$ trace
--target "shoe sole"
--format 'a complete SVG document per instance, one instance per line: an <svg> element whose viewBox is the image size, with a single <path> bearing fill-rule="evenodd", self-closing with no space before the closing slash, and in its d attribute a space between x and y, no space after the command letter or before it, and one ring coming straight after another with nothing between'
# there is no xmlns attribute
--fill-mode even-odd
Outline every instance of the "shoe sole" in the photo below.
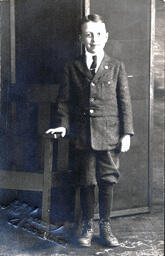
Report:
<svg viewBox="0 0 165 256"><path fill-rule="evenodd" d="M90 247L91 245L91 243L85 244L80 241L78 241L79 246L84 247Z"/></svg>
<svg viewBox="0 0 165 256"><path fill-rule="evenodd" d="M79 242L78 241L78 245L81 247L88 247L86 248L91 247L91 244L83 244Z"/></svg>
<svg viewBox="0 0 165 256"><path fill-rule="evenodd" d="M101 239L102 240L100 240L102 245L109 247L116 247L120 246L120 244L116 245L113 245L108 242L105 241Z"/></svg>

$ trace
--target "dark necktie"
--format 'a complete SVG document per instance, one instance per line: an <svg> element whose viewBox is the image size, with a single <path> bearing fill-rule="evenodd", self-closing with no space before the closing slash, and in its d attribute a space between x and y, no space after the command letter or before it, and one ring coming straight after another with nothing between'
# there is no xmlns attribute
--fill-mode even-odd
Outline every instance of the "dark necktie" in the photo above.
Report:
<svg viewBox="0 0 165 256"><path fill-rule="evenodd" d="M97 57L95 54L93 57L92 55L93 61L90 68L92 75L94 76L96 72L97 62Z"/></svg>

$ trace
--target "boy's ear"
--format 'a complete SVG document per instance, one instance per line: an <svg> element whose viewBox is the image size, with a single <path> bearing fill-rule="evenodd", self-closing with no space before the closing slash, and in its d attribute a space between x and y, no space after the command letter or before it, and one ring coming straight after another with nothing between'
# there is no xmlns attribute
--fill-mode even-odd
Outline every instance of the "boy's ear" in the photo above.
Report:
<svg viewBox="0 0 165 256"><path fill-rule="evenodd" d="M79 40L81 44L84 44L83 38L81 34L79 36Z"/></svg>
<svg viewBox="0 0 165 256"><path fill-rule="evenodd" d="M106 32L107 41L109 38L109 34L110 33Z"/></svg>
<svg viewBox="0 0 165 256"><path fill-rule="evenodd" d="M78 36L80 42L82 42L82 36L83 35L79 34L79 38Z"/></svg>

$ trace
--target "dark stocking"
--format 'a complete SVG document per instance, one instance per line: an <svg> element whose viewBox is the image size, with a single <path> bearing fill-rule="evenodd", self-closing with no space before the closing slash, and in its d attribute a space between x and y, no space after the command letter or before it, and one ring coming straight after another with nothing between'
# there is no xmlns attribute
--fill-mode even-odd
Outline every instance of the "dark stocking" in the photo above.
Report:
<svg viewBox="0 0 165 256"><path fill-rule="evenodd" d="M95 186L90 186L86 187L82 187L80 190L80 201L82 210L82 214L83 220L88 220L93 218L94 216L95 199Z"/></svg>
<svg viewBox="0 0 165 256"><path fill-rule="evenodd" d="M100 220L110 221L110 216L112 208L113 200L113 184L105 183L101 183L99 186L99 208Z"/></svg>

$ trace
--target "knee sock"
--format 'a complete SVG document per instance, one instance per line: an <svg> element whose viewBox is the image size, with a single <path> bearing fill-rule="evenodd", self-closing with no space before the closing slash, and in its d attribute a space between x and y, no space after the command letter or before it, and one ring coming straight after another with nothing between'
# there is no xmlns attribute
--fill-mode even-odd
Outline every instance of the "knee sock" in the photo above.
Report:
<svg viewBox="0 0 165 256"><path fill-rule="evenodd" d="M88 220L93 218L94 216L95 200L95 186L90 186L86 187L82 187L80 190L80 201L82 210L82 214L83 220Z"/></svg>
<svg viewBox="0 0 165 256"><path fill-rule="evenodd" d="M110 216L112 208L113 200L113 184L105 183L101 183L99 186L99 208L100 220L108 221L110 220Z"/></svg>

